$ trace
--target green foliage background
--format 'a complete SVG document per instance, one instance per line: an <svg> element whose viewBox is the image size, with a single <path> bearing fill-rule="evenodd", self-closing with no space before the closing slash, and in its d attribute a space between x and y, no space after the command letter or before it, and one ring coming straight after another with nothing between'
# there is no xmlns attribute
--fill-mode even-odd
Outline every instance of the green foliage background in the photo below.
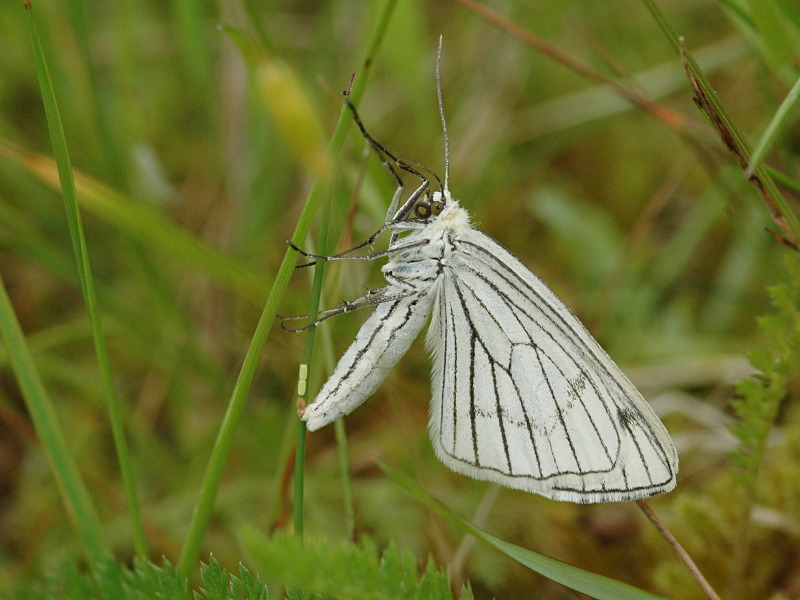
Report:
<svg viewBox="0 0 800 600"><path fill-rule="evenodd" d="M438 35L444 35L442 85L452 151L450 187L478 224L540 274L594 333L662 415L682 454L679 489L651 503L725 597L765 597L798 589L800 553L800 416L798 412L798 270L766 227L787 237L697 108L676 51L643 0L504 2L486 3L516 26L652 102L648 109L459 3L400 0L390 21L358 109L369 131L392 149L443 173L443 141L436 102L434 68ZM341 90L363 74L361 61L384 2L86 2L45 0L32 4L69 146L114 384L119 396L150 556L178 562L215 438L253 331L314 179L328 169L323 150L341 112ZM564 589L483 546L472 546L464 534L412 499L376 467L376 458L402 471L460 516L475 516L494 536L669 597L702 598L695 583L632 505L576 506L473 482L446 470L434 457L425 433L430 366L420 339L373 399L347 419L348 485L343 485L333 428L309 436L305 472L305 530L312 539L345 540L354 534L414 556L422 573L431 554L457 591L468 578L476 598L560 598ZM99 373L52 154L22 2L5 4L0 32L0 273L76 463L99 512L104 536L115 557L126 561L136 553ZM790 98L785 118L768 126L800 74L800 11L791 0L671 0L658 3L665 19L700 65L745 138L768 141L765 162L785 174L782 190L796 209L798 153L797 112ZM257 559L243 541L244 528L290 531L297 366L303 355L303 338L273 327L231 449L203 548L230 571ZM83 554L21 396L7 346L0 346L0 595ZM381 224L393 185L376 160L363 161L364 143L353 127L331 177L332 212L326 232L341 233L340 250L362 240ZM328 265L322 305L330 306L382 284L377 265L349 263ZM355 314L328 321L318 344L309 383L313 393L366 316ZM309 313L309 272L297 270L278 313ZM317 248L316 227L305 246Z"/></svg>

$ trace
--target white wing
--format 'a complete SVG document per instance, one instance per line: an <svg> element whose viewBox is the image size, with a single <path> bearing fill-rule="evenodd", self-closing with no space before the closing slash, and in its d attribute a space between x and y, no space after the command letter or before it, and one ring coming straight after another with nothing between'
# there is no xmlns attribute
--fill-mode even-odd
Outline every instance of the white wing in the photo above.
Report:
<svg viewBox="0 0 800 600"><path fill-rule="evenodd" d="M643 397L572 313L547 286L507 250L487 236L471 227L454 240L454 250L443 273L426 342L434 355L433 395L429 428L436 455L451 469L469 476L544 495L551 499L584 503L632 500L668 491L675 488L679 457L668 433Z"/></svg>
<svg viewBox="0 0 800 600"><path fill-rule="evenodd" d="M430 294L426 291L379 303L362 327L353 342L338 363L333 373L321 389L314 402L308 406L302 416L309 431L314 431L351 412L374 393L417 336L430 315L432 300Z"/></svg>

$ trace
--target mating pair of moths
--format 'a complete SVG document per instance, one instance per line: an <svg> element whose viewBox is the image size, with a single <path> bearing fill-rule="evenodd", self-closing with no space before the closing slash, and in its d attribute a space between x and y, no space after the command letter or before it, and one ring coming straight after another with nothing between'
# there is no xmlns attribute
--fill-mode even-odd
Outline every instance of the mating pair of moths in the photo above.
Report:
<svg viewBox="0 0 800 600"><path fill-rule="evenodd" d="M471 226L469 216L447 189L449 154L444 116L446 171L444 185L431 193L428 179L367 134L354 110L355 121L398 183L384 227L355 249L369 246L382 231L392 231L387 251L358 257L341 254L334 258L390 258L381 270L389 284L327 314L334 314L373 304L375 308L313 402L300 412L308 430L314 431L353 411L374 393L431 317L425 344L434 360L429 432L436 455L449 468L464 475L539 494L552 499L582 503L630 501L669 491L675 487L679 456L668 433L645 399L574 315L541 280L503 246ZM420 178L421 184L398 209L403 184L391 164Z"/></svg>

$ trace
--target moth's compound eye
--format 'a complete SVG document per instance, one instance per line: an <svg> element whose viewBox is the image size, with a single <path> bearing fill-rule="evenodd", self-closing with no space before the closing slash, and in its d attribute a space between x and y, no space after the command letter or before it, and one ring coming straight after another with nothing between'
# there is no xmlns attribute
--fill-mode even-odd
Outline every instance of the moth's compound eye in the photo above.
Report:
<svg viewBox="0 0 800 600"><path fill-rule="evenodd" d="M439 215L443 210L445 206L443 202L437 200L437 201L432 202L430 206L430 210L433 215Z"/></svg>
<svg viewBox="0 0 800 600"><path fill-rule="evenodd" d="M416 217L422 219L428 219L431 215L431 205L424 201L415 205L414 212Z"/></svg>

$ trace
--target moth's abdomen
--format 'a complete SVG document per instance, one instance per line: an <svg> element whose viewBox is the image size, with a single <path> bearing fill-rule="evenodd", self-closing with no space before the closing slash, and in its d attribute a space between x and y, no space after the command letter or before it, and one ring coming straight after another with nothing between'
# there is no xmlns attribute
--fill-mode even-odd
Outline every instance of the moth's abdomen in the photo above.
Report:
<svg viewBox="0 0 800 600"><path fill-rule="evenodd" d="M428 319L431 308L431 296L426 293L419 293L379 304L365 323L312 404L308 406L302 417L310 431L314 431L351 412L373 394L385 379L388 373L405 353Z"/></svg>

